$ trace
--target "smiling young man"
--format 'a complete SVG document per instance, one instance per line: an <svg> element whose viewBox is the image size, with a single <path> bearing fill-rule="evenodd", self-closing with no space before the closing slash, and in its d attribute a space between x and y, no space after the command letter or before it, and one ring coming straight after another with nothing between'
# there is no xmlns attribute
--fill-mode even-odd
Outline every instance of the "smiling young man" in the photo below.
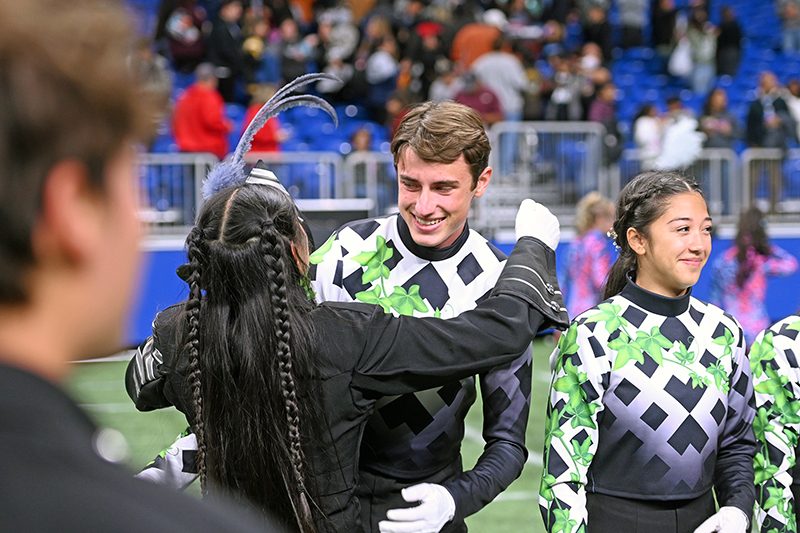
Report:
<svg viewBox="0 0 800 533"><path fill-rule="evenodd" d="M391 146L399 182L399 214L353 222L340 229L311 257L317 271L313 285L319 301L361 301L381 304L388 313L451 317L474 307L492 290L506 257L478 233L469 229L467 220L472 200L483 195L493 173L487 162L491 148L481 118L471 108L451 102L426 103L413 108L400 123ZM466 532L465 517L481 509L519 476L527 456L525 434L529 409L531 362L530 352L513 363L480 376L483 402L485 450L472 470L463 472L459 448L465 432L464 417L477 396L474 378L417 394L381 399L364 435L360 458L359 494L363 527L369 532L420 531ZM386 511L415 506L421 500L422 505L399 514Z"/></svg>

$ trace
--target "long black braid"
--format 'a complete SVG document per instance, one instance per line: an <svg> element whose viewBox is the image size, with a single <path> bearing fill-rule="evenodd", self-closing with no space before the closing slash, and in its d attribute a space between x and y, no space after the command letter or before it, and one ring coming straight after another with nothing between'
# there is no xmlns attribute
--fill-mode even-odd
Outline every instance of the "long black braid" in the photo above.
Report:
<svg viewBox="0 0 800 533"><path fill-rule="evenodd" d="M304 463L301 444L300 417L296 387L293 373L291 344L292 326L288 310L287 287L291 281L287 274L290 266L284 252L280 236L276 231L271 220L267 220L262 225L261 243L264 253L265 262L269 271L271 301L276 328L277 348L277 359L287 424L293 477L296 489L292 490L291 484L287 486L301 533L315 530L313 520L308 502L304 477Z"/></svg>
<svg viewBox="0 0 800 533"><path fill-rule="evenodd" d="M201 482L201 489L204 497L207 493L207 482L205 430L203 418L203 401L201 373L199 359L200 348L199 319L201 308L201 290L200 285L203 241L201 228L195 227L190 233L187 239L188 249L189 269L188 282L190 289L189 297L186 304L186 316L188 328L184 348L189 358L188 374L190 385L194 417L191 421L192 430L196 437L198 449L195 458Z"/></svg>
<svg viewBox="0 0 800 533"><path fill-rule="evenodd" d="M616 204L616 215L612 231L615 244L619 251L619 256L609 273L604 291L603 299L607 299L621 292L627 283L626 278L628 272L633 271L634 281L638 263L638 256L628 243L627 232L629 228L634 228L646 235L650 224L661 216L669 207L669 198L680 193L695 192L702 196L702 191L693 177L678 172L657 170L643 173L637 176L620 192Z"/></svg>

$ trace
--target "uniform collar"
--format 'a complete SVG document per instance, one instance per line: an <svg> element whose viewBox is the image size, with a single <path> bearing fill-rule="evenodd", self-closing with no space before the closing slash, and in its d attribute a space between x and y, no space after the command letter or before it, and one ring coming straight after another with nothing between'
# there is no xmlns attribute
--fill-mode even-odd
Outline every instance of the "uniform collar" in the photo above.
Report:
<svg viewBox="0 0 800 533"><path fill-rule="evenodd" d="M671 298L648 291L637 285L631 278L631 272L626 275L627 281L626 285L622 290L621 295L649 312L664 316L677 316L687 311L689 306L692 289L690 286L685 294L676 298Z"/></svg>
<svg viewBox="0 0 800 533"><path fill-rule="evenodd" d="M444 248L436 248L419 245L413 240L410 230L402 216L398 213L397 218L397 228L400 238L407 249L414 255L424 260L431 261L439 261L448 259L457 254L466 242L470 234L468 222L465 223L462 233L452 245Z"/></svg>

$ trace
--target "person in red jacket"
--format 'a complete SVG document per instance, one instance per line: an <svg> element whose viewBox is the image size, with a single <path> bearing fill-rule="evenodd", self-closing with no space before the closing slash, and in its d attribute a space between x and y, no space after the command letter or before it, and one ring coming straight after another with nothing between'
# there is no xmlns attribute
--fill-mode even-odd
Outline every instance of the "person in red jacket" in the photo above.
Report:
<svg viewBox="0 0 800 533"><path fill-rule="evenodd" d="M178 98L173 115L173 131L176 142L181 152L210 152L222 160L228 152L228 135L232 128L231 122L224 117L224 102L217 90L218 81L214 71L214 67L209 63L202 63L195 71L196 81L185 90Z"/></svg>

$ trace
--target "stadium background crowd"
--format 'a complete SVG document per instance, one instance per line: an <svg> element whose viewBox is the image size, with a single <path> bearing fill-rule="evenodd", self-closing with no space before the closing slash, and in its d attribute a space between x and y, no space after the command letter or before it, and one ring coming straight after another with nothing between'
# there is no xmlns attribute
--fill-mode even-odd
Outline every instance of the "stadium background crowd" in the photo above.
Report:
<svg viewBox="0 0 800 533"><path fill-rule="evenodd" d="M359 128L370 131L372 149L383 149L404 106L421 100L448 98L466 101L482 112L488 125L499 120L591 120L602 122L619 143L609 156L618 157L621 147L635 147L634 121L645 104L652 105L661 124L670 121L669 100L680 102L687 113L695 115L709 136L709 146L720 146L714 111L705 110L710 91L717 87L722 108L736 123L725 134L725 144L739 151L758 142L746 130L749 105L761 95L760 73L775 71L780 95L793 115L800 112L800 63L797 58L800 11L796 0L778 0L768 4L744 0L725 2L666 0L565 0L465 0L460 2L425 0L335 2L330 0L283 2L196 0L128 0L141 17L142 50L151 55L152 88L174 102L195 79L194 68L205 61L215 64L229 128L229 146L239 137L247 106L262 84L277 86L306 72L323 71L339 75L344 85L319 85L316 90L338 106L355 106L341 116L345 124L328 135L307 136L288 120L278 149L351 151L350 138ZM168 119L152 151L180 151ZM795 146L797 132L793 127L788 146Z"/></svg>

